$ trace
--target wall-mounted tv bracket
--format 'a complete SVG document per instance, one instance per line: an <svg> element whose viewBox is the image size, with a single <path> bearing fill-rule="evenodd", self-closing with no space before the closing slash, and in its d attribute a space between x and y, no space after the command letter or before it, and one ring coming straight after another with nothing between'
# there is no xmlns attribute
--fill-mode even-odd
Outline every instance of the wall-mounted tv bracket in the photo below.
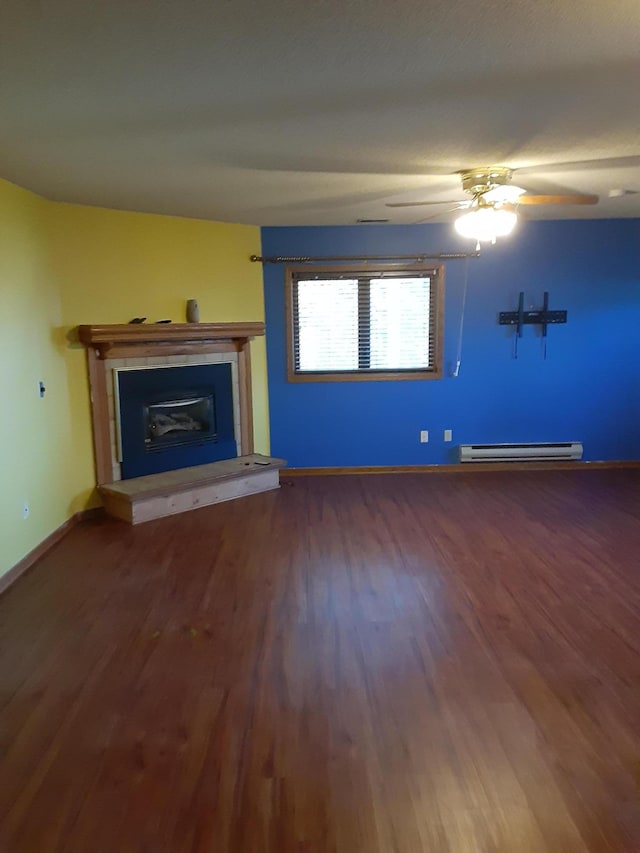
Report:
<svg viewBox="0 0 640 853"><path fill-rule="evenodd" d="M544 299L542 309L524 311L524 292L519 292L518 311L499 312L499 324L516 326L516 333L514 341L514 357L518 358L518 340L523 334L523 326L529 324L540 325L542 329L543 353L546 360L547 329L549 324L565 324L567 320L567 310L549 310L549 293L544 291Z"/></svg>

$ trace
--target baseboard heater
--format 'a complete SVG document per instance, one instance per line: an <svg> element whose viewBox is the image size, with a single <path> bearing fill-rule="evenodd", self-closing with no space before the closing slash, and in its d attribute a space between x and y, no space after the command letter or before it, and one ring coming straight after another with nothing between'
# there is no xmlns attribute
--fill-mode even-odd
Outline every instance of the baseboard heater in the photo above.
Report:
<svg viewBox="0 0 640 853"><path fill-rule="evenodd" d="M459 445L459 461L463 463L484 462L548 461L581 460L583 453L583 446L581 442L564 442L566 443L486 444Z"/></svg>

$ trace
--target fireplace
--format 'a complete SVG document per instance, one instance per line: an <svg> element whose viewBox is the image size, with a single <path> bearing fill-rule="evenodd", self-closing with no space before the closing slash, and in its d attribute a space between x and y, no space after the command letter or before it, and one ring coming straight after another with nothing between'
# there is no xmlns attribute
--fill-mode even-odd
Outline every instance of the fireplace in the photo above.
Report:
<svg viewBox="0 0 640 853"><path fill-rule="evenodd" d="M178 446L165 446L161 452L147 449L146 438L153 438L148 431L148 413L141 407L133 418L138 420L139 456L146 460L161 458L169 451L177 454L185 449L177 432L193 432L193 446L221 452L226 446L225 457L230 458L254 454L253 431L251 356L250 340L265 333L264 324L260 322L231 322L233 323L88 325L78 327L78 338L86 345L95 456L96 482L99 487L135 476L122 470L121 402L119 392L120 380L126 373L148 369L165 369L209 365L225 365L231 376L233 407L233 423L224 429L225 419L219 393L207 389L187 395L184 388L178 394L167 389L155 399L149 399L141 405L147 406L212 396L213 428L197 430L170 430L164 443ZM183 460L175 467L190 467ZM187 408L186 414L193 418L195 413Z"/></svg>
<svg viewBox="0 0 640 853"><path fill-rule="evenodd" d="M97 487L108 514L135 524L279 487L278 471L286 462L254 453L250 340L265 332L262 322L223 323L80 325L77 337L86 346L92 417ZM158 475L144 476L158 460L163 460ZM201 457L193 462L189 453Z"/></svg>
<svg viewBox="0 0 640 853"><path fill-rule="evenodd" d="M116 409L117 448L122 480L231 458L238 456L234 427L234 407L231 363L179 366L145 367L124 367L114 369L114 397Z"/></svg>

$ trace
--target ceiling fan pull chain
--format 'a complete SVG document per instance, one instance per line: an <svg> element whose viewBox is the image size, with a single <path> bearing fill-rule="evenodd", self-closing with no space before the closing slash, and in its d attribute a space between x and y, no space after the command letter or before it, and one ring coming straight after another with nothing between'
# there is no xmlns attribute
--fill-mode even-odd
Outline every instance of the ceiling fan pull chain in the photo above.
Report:
<svg viewBox="0 0 640 853"><path fill-rule="evenodd" d="M463 340L464 322L467 296L468 282L469 258L465 258L463 291L459 331L458 342L455 367L452 376L457 379L459 373L461 364L462 344ZM479 242L477 249L479 252Z"/></svg>

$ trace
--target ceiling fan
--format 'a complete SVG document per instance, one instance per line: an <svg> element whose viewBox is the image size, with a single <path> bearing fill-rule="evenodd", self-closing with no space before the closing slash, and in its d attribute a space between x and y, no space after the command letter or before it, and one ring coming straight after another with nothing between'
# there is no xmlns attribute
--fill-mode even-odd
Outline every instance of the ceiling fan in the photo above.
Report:
<svg viewBox="0 0 640 853"><path fill-rule="evenodd" d="M598 203L598 196L585 194L537 195L529 193L524 189L511 183L513 171L509 167L497 166L476 168L460 172L463 189L471 198L460 200L388 203L386 207L395 208L449 204L455 205L450 211L466 210L455 222L456 230L463 236L475 239L478 249L481 242L487 241L495 243L497 237L504 236L511 233L517 222L519 205L592 205Z"/></svg>

